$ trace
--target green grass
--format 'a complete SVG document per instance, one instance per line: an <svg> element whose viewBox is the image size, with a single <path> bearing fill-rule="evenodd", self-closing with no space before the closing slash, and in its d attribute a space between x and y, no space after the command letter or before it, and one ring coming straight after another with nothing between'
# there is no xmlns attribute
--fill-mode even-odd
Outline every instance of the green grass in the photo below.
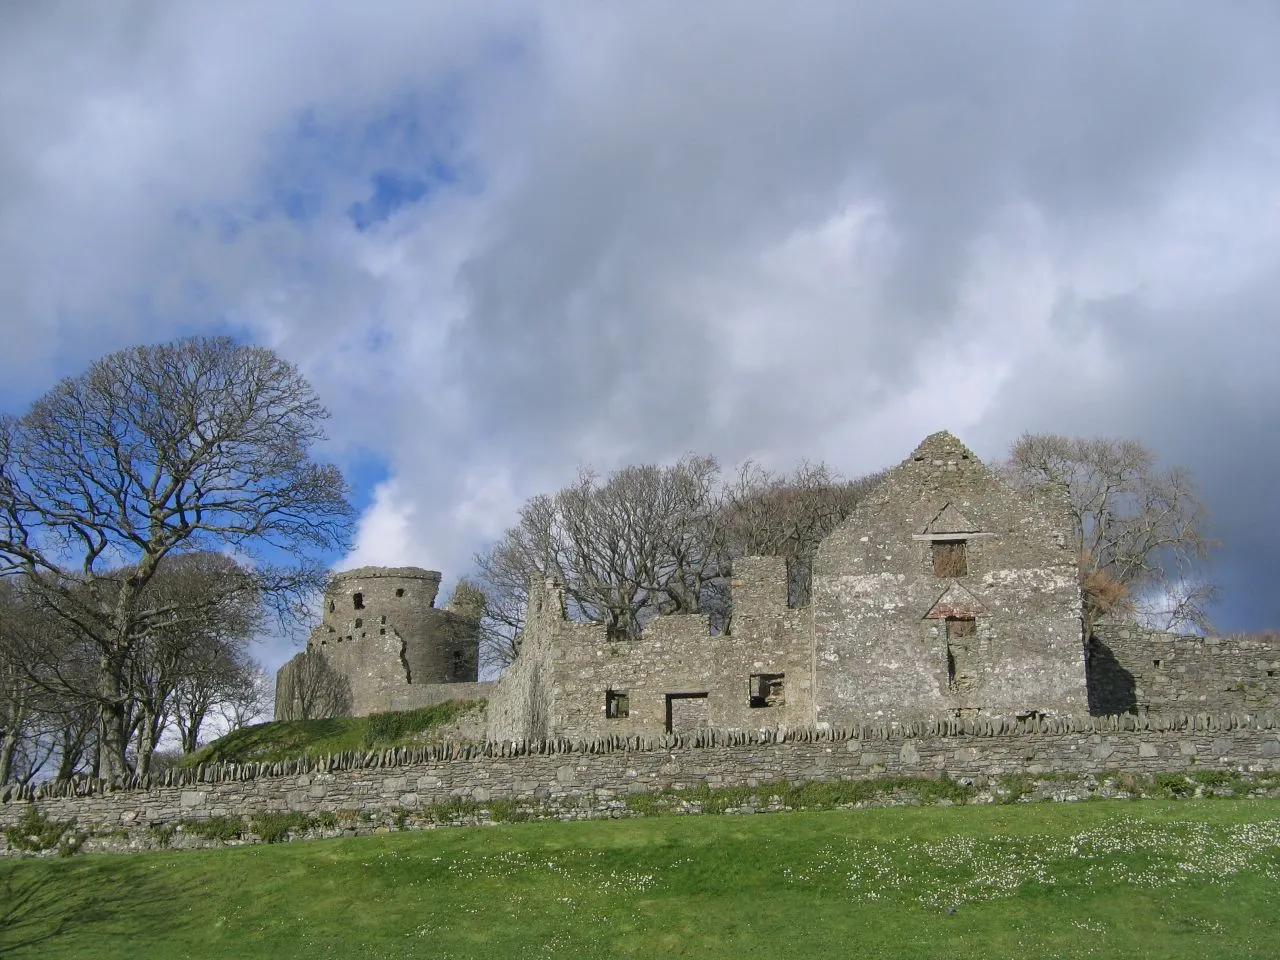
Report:
<svg viewBox="0 0 1280 960"><path fill-rule="evenodd" d="M449 701L437 705L410 711L391 712L362 717L350 717L265 723L241 728L182 758L177 766L190 767L203 763L222 762L277 762L305 756L318 756L356 750L381 749L410 744L431 730L482 706L485 701Z"/></svg>
<svg viewBox="0 0 1280 960"><path fill-rule="evenodd" d="M969 958L1272 958L1280 951L1280 801L1271 798L866 809L737 816L506 825L204 851L0 862L0 954L7 958L429 957L434 958L802 957Z"/></svg>

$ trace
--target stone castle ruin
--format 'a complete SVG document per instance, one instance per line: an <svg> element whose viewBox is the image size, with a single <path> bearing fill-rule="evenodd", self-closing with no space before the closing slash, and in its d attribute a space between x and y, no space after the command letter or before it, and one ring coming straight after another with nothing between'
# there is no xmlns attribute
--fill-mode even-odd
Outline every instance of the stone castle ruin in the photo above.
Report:
<svg viewBox="0 0 1280 960"><path fill-rule="evenodd" d="M1026 499L1008 488L953 436L938 432L886 477L819 547L807 606L788 606L785 563L778 558L748 557L735 561L728 629L714 633L705 615L657 616L631 641L612 637L604 624L570 621L557 583L533 583L520 653L498 682L478 683L476 610L434 606L441 574L413 568L353 570L334 576L307 649L278 673L277 717L298 717L317 666L345 693L338 713L364 714L484 697L487 742L447 742L263 763L214 763L111 782L90 777L0 788L0 828L18 826L31 809L119 839L117 849L146 849L158 828L177 829L195 820L289 810L302 816L358 811L363 830L400 829L409 811L504 802L530 817L572 819L629 815L629 795L702 786L755 788L764 783L947 777L987 787L1009 776L1087 779L1077 789L1082 796L1119 770L1139 777L1213 771L1250 778L1280 772L1280 646L1274 637L1223 638L1173 635L1124 623L1105 624L1086 639L1065 502L1049 497Z"/></svg>
<svg viewBox="0 0 1280 960"><path fill-rule="evenodd" d="M276 720L298 719L304 715L305 684L337 681L341 708L324 710L325 714L365 715L376 712L416 709L449 700L485 697L491 684L477 682L479 640L478 623L467 611L435 607L442 574L417 568L381 568L366 567L333 575L323 599L322 622L312 632L305 651L282 666L277 674L275 712ZM328 668L325 677L306 676L306 657L319 654Z"/></svg>
<svg viewBox="0 0 1280 960"><path fill-rule="evenodd" d="M934 433L882 480L818 549L808 605L789 607L784 559L746 556L734 562L731 616L727 630L715 634L706 615L657 616L636 639L617 639L602 624L569 621L561 588L551 580L532 584L520 654L499 681L476 683L477 625L459 614L433 607L440 574L424 570L366 568L338 575L326 594L324 620L308 642L350 686L350 714L402 709L454 699L486 697L489 740L657 736L702 730L837 729L860 725L949 720L996 722L1092 715L1204 711L1255 713L1275 706L1280 688L1280 650L1266 639L1184 637L1124 624L1107 624L1085 639L1071 522L1062 493L1027 498L1008 487L952 434ZM277 719L294 716L296 657L278 675Z"/></svg>

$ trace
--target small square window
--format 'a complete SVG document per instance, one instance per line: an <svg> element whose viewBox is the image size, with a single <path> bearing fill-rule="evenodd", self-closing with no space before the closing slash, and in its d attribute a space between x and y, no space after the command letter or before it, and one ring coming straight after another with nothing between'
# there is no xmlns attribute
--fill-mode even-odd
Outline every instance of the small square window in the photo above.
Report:
<svg viewBox="0 0 1280 960"><path fill-rule="evenodd" d="M398 598L404 597L405 593L404 588L397 588L394 595Z"/></svg>
<svg viewBox="0 0 1280 960"><path fill-rule="evenodd" d="M749 677L749 707L754 708L765 708L780 705L784 702L785 691L784 682L785 674L754 674Z"/></svg>
<svg viewBox="0 0 1280 960"><path fill-rule="evenodd" d="M605 696L605 714L607 719L622 719L629 717L629 696L627 692L608 690Z"/></svg>
<svg viewBox="0 0 1280 960"><path fill-rule="evenodd" d="M959 577L967 575L967 540L936 540L931 542L932 550L933 574L937 577Z"/></svg>

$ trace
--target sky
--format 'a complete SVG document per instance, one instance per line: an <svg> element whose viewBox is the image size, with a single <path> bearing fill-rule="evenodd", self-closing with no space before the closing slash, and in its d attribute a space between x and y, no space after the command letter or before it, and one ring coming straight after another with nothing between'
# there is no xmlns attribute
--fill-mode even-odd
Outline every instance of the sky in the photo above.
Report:
<svg viewBox="0 0 1280 960"><path fill-rule="evenodd" d="M1022 431L1135 438L1196 477L1219 541L1220 629L1280 627L1280 534L1272 501L1280 454L1280 6L1268 1L1127 3L700 0L507 2L172 0L0 3L0 410L17 413L56 382L113 349L191 334L227 333L272 348L301 367L333 414L321 455L343 466L361 514L353 551L337 565L419 565L445 571L446 589L535 493L557 490L586 462L601 470L699 452L781 468L820 459L852 477L901 461L927 433L949 428L985 459L999 459ZM276 642L263 656L273 666L293 651Z"/></svg>

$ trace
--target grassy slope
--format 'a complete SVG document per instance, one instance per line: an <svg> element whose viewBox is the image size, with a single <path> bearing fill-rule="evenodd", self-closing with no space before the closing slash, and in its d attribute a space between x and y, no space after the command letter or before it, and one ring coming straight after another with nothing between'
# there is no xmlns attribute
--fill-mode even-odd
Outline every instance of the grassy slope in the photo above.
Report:
<svg viewBox="0 0 1280 960"><path fill-rule="evenodd" d="M1077 958L1274 957L1280 950L1280 800L1253 799L887 809L471 828L211 851L0 863L0 955L7 957L179 958L184 957L720 957Z"/></svg>
<svg viewBox="0 0 1280 960"><path fill-rule="evenodd" d="M409 711L383 713L365 717L351 717L266 723L246 727L233 732L182 758L177 765L187 767L210 762L276 762L304 756L324 755L354 750L381 749L410 743L430 731L481 705L484 701L450 701L435 706Z"/></svg>

